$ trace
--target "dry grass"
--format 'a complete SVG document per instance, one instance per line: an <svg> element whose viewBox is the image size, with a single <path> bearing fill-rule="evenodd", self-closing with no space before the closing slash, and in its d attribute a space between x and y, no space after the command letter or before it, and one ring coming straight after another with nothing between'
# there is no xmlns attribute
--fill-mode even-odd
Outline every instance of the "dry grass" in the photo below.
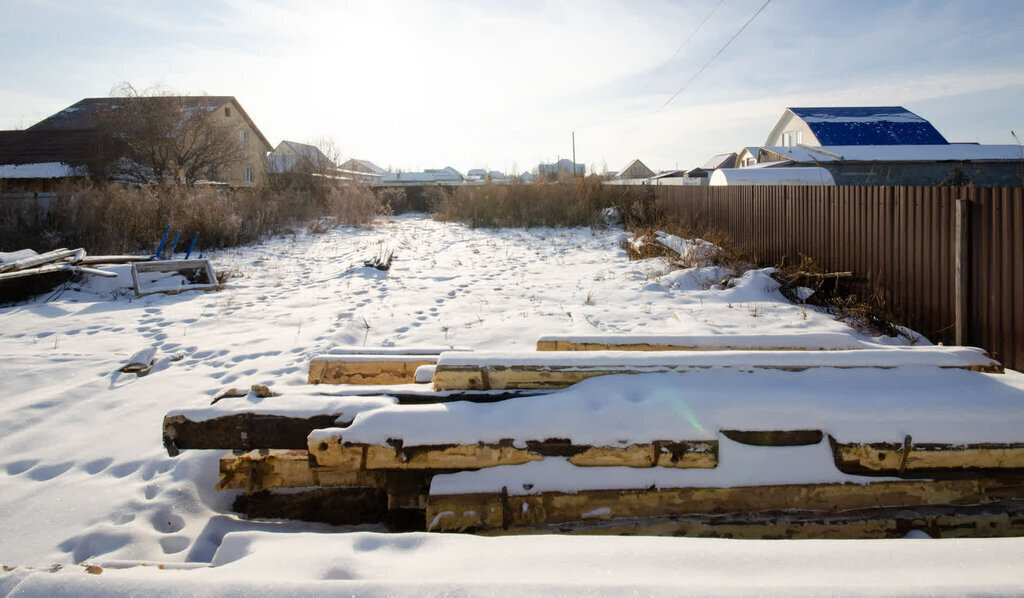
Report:
<svg viewBox="0 0 1024 598"><path fill-rule="evenodd" d="M598 177L588 177L569 182L525 184L488 184L480 186L436 187L427 189L428 206L438 220L463 222L472 227L564 227L599 225L603 223L602 210L615 207L627 225L639 225L656 217L652 193L645 189L602 185Z"/></svg>
<svg viewBox="0 0 1024 598"><path fill-rule="evenodd" d="M49 200L6 200L0 203L0 252L28 248L44 251L57 247L83 247L93 254L152 251L165 227L170 225L172 231L181 231L184 241L199 232L198 245L205 248L233 246L257 241L267 236L288 231L300 224L326 218L329 225L362 225L371 222L381 210L381 204L370 190L357 186L310 189L291 188L272 190L268 188L227 190L176 185L135 187L87 182L64 186Z"/></svg>

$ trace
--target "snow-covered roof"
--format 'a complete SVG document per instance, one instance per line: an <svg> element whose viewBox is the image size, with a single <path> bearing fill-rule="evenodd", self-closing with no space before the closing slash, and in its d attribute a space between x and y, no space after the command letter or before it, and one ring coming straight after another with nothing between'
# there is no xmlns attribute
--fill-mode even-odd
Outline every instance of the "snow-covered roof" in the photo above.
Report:
<svg viewBox="0 0 1024 598"><path fill-rule="evenodd" d="M62 162L48 162L44 163L7 165L0 165L0 179L44 179L86 176L86 169L82 167L74 167Z"/></svg>
<svg viewBox="0 0 1024 598"><path fill-rule="evenodd" d="M821 145L895 145L918 144L947 144L946 139L925 119L900 106L879 107L796 107L787 109L809 126Z"/></svg>
<svg viewBox="0 0 1024 598"><path fill-rule="evenodd" d="M402 182L409 182L413 181L422 182L450 182L463 180L462 174L450 166L442 169L428 169L421 172L410 172L386 173L380 178L381 182L387 182L391 181Z"/></svg>
<svg viewBox="0 0 1024 598"><path fill-rule="evenodd" d="M770 185L795 185L830 186L835 184L833 177L829 171L820 167L781 167L754 169L750 168L732 169L717 169L710 177L709 186L731 186Z"/></svg>
<svg viewBox="0 0 1024 598"><path fill-rule="evenodd" d="M384 169L367 160L351 158L339 166L339 168L349 171L361 173L365 173L382 175L386 173Z"/></svg>
<svg viewBox="0 0 1024 598"><path fill-rule="evenodd" d="M733 152L732 153L718 154L714 156L706 163L701 167L706 170L712 170L731 167L735 162L737 154Z"/></svg>
<svg viewBox="0 0 1024 598"><path fill-rule="evenodd" d="M779 146L762 148L783 158L802 163L850 161L857 162L922 162L945 161L1015 161L1024 160L1024 149L1017 145L947 144L943 145L861 145L812 147L808 146L795 146L791 147Z"/></svg>

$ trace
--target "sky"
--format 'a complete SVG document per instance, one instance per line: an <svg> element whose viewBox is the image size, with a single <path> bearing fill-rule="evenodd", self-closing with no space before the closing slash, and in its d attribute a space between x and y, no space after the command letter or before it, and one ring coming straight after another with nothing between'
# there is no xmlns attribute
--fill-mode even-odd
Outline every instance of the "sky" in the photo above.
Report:
<svg viewBox="0 0 1024 598"><path fill-rule="evenodd" d="M1024 45L1021 41L1024 1L768 0L736 0L554 1L524 0L478 1L138 0L0 0L0 129L25 128L83 98L105 96L123 81L141 89L158 86L185 94L234 95L269 141L330 142L342 159L361 158L390 169L479 168L518 173L572 154L591 171L619 170L636 157L655 170L698 167L714 155L762 143L787 106L901 105L929 120L950 141L1013 144L1012 129L1024 137ZM762 6L757 17L729 42Z"/></svg>

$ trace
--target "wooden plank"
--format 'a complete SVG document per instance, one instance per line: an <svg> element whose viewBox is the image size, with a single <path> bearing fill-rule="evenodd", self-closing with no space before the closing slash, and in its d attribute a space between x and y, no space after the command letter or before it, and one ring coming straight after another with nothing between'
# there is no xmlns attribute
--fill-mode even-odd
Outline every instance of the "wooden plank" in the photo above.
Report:
<svg viewBox="0 0 1024 598"><path fill-rule="evenodd" d="M737 335L544 335L537 340L536 351L717 351L740 350L773 351L828 350L853 350L873 347L847 334L837 333L820 333L799 335L787 334Z"/></svg>
<svg viewBox="0 0 1024 598"><path fill-rule="evenodd" d="M353 384L376 385L414 383L416 369L423 365L434 365L437 361L437 356L421 355L339 355L332 354L315 357L309 363L308 384Z"/></svg>
<svg viewBox="0 0 1024 598"><path fill-rule="evenodd" d="M903 538L913 531L925 532L932 538L1016 537L1024 535L1024 507L1018 500L979 506L938 506L909 509L898 507L853 511L841 513L803 512L783 512L719 515L690 515L679 517L592 520L554 524L472 530L483 536L542 534L603 535L625 535L749 539L894 539Z"/></svg>
<svg viewBox="0 0 1024 598"><path fill-rule="evenodd" d="M257 449L306 449L307 437L313 430L343 425L336 421L343 414L337 413L300 417L246 413L239 413L194 422L183 415L166 415L163 422L163 443L170 456L176 456L182 449L197 449L250 450Z"/></svg>
<svg viewBox="0 0 1024 598"><path fill-rule="evenodd" d="M461 348L438 346L413 346L391 347L371 347L349 345L332 347L327 353L333 355L400 355L404 356L417 355L437 356L446 351L470 351L473 349L467 348Z"/></svg>
<svg viewBox="0 0 1024 598"><path fill-rule="evenodd" d="M362 470L418 470L451 471L523 464L553 456L568 457L570 462L581 467L623 466L628 467L713 468L717 466L718 444L717 440L675 441L657 441L619 446L604 446L576 445L565 439L532 440L525 442L525 448L515 446L511 440L494 443L406 446L398 439L383 445L344 442L341 435L318 433L310 435L308 453L321 467L343 467Z"/></svg>
<svg viewBox="0 0 1024 598"><path fill-rule="evenodd" d="M516 354L486 353L441 355L435 370L434 385L435 390L487 390L564 388L593 377L607 375L698 371L710 368L731 368L747 371L762 369L797 371L820 367L851 368L888 368L911 365L966 369L989 372L1002 372L1002 366L979 349L950 347L900 347L896 348L847 351L679 351L639 352L619 351L609 352L555 351Z"/></svg>
<svg viewBox="0 0 1024 598"><path fill-rule="evenodd" d="M823 439L822 430L721 430L722 434L733 441L748 445L761 446L801 446L817 444Z"/></svg>
<svg viewBox="0 0 1024 598"><path fill-rule="evenodd" d="M571 493L549 492L526 495L510 495L504 490L486 493L429 496L426 512L427 531L459 531L497 529L601 520L656 517L680 517L690 515L748 514L779 511L815 511L830 513L890 507L911 508L935 505L974 505L1014 499L1024 499L1024 483L1018 480L975 479L970 480L920 481L889 481L866 484L846 483L777 485L718 488L695 488L584 490Z"/></svg>
<svg viewBox="0 0 1024 598"><path fill-rule="evenodd" d="M967 319L968 307L969 264L968 253L970 246L969 240L968 213L969 204L965 198L958 198L955 205L954 262L954 300L955 344L960 345L966 344L968 325Z"/></svg>
<svg viewBox="0 0 1024 598"><path fill-rule="evenodd" d="M830 435L829 439L837 468L845 473L860 475L893 476L909 478L917 477L938 478L967 473L973 475L988 473L996 474L1024 473L1024 443L984 443L960 445L933 443L914 443L909 435L901 442L841 443Z"/></svg>
<svg viewBox="0 0 1024 598"><path fill-rule="evenodd" d="M306 450L255 450L240 455L235 452L228 453L220 459L220 479L216 489L241 489L247 492L255 492L274 488L331 487L385 487L385 476L383 472L343 468L324 468L311 463Z"/></svg>

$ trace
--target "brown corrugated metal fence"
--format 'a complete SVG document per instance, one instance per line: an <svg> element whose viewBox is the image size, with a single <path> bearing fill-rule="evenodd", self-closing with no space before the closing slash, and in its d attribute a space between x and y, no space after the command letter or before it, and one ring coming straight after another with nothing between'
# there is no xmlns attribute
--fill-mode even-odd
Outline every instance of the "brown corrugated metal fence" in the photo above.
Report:
<svg viewBox="0 0 1024 598"><path fill-rule="evenodd" d="M723 232L764 265L798 265L802 256L809 256L826 271L852 271L867 292L879 292L901 323L925 334L931 341L953 344L956 339L958 200L964 201L965 239L963 250L964 318L961 326L964 344L983 347L1008 367L1024 371L1024 190L1020 188L941 187L788 187L782 186L724 187L657 186L655 198L669 216L700 230Z"/></svg>

